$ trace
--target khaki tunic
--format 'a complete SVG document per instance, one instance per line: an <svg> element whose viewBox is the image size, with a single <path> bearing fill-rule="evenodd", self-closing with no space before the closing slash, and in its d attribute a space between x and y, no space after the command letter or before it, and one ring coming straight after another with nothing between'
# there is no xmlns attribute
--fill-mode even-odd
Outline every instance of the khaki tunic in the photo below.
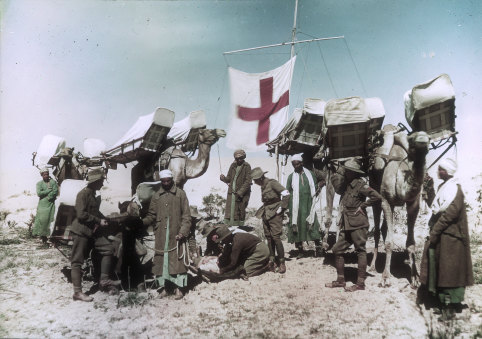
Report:
<svg viewBox="0 0 482 339"><path fill-rule="evenodd" d="M470 248L470 240L464 198L464 196L459 184L457 193L455 198L445 211L441 212L430 231L430 237L425 246L421 266L420 280L422 284L428 284L428 250L429 246L435 247L435 251L437 278L436 287L443 288L463 287L473 285L474 281L471 255Z"/></svg>
<svg viewBox="0 0 482 339"><path fill-rule="evenodd" d="M169 236L168 245L170 252L168 253L169 267L169 274L173 275L188 272L183 263L183 259L179 259L177 253L176 248L177 242L175 238L180 232L185 238L190 234L191 220L189 204L186 194L182 189L173 186L168 192L161 187L152 197L147 215L143 220L143 225L148 226L154 222L155 244L156 253L154 254L152 273L156 275L162 275L163 272L164 248L166 240L166 231L169 224Z"/></svg>
<svg viewBox="0 0 482 339"><path fill-rule="evenodd" d="M276 212L280 206L284 209L287 209L289 204L289 195L281 197L281 193L287 189L274 179L265 178L264 182L261 186L261 191L263 206L260 207L256 213L257 218L262 218L268 220L272 218L276 215Z"/></svg>
<svg viewBox="0 0 482 339"><path fill-rule="evenodd" d="M241 166L241 168L235 182L234 181L236 170L238 166L236 162L232 163L228 171L228 173L224 182L229 184L226 202L225 219L229 221L231 218L231 214L232 192L237 195L234 208L234 221L244 221L246 216L246 209L249 201L251 190L251 165L245 161ZM235 190L233 192L233 186L235 186Z"/></svg>
<svg viewBox="0 0 482 339"><path fill-rule="evenodd" d="M335 188L335 191L342 194L340 205L341 209L341 218L339 223L342 227L342 229L347 231L365 227L369 227L369 222L366 213L366 207L371 206L375 203L381 200L381 195L369 186L363 179L359 178L353 179L347 186L343 182L343 176L336 174L332 178L332 182ZM364 214L360 213L355 214L355 211L360 207L364 212Z"/></svg>
<svg viewBox="0 0 482 339"><path fill-rule="evenodd" d="M76 214L76 218L73 222L71 228L72 233L87 237L92 237L93 235L94 229L99 227L100 221L104 217L99 210L100 204L100 197L96 199L95 190L89 187L86 187L77 194L75 206Z"/></svg>
<svg viewBox="0 0 482 339"><path fill-rule="evenodd" d="M265 178L263 183L261 186L261 190L263 206L260 207L256 213L256 217L263 219L263 228L266 237L280 237L282 233L283 221L282 215L276 213L279 207L286 209L288 208L289 200L289 194L281 198L281 193L287 189L274 179Z"/></svg>

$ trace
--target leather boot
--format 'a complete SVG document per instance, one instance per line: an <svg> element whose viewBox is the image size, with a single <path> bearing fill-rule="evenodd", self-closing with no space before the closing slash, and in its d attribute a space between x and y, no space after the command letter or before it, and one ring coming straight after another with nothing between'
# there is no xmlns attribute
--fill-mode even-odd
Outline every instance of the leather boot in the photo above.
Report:
<svg viewBox="0 0 482 339"><path fill-rule="evenodd" d="M269 271L274 272L276 271L276 267L277 268L275 263L273 262L275 261L270 260L268 264L268 267Z"/></svg>
<svg viewBox="0 0 482 339"><path fill-rule="evenodd" d="M296 243L296 247L298 250L297 259L300 259L304 257L304 251L302 243Z"/></svg>
<svg viewBox="0 0 482 339"><path fill-rule="evenodd" d="M183 298L184 296L183 292L179 289L181 288L176 288L174 294L174 298L175 300L179 300Z"/></svg>
<svg viewBox="0 0 482 339"><path fill-rule="evenodd" d="M283 274L286 272L286 266L284 262L281 262L278 270L278 273Z"/></svg>
<svg viewBox="0 0 482 339"><path fill-rule="evenodd" d="M345 291L350 292L352 292L360 290L365 290L365 285L364 281L365 281L366 272L367 264L366 253L361 253L359 254L358 255L358 270L357 283L347 288L345 288Z"/></svg>
<svg viewBox="0 0 482 339"><path fill-rule="evenodd" d="M337 273L337 280L325 284L325 287L332 288L345 287L346 283L344 277L344 257L341 255L336 255L335 258L335 265Z"/></svg>
<svg viewBox="0 0 482 339"><path fill-rule="evenodd" d="M75 292L73 296L73 300L76 301L92 302L93 300L93 298L87 295L82 292Z"/></svg>

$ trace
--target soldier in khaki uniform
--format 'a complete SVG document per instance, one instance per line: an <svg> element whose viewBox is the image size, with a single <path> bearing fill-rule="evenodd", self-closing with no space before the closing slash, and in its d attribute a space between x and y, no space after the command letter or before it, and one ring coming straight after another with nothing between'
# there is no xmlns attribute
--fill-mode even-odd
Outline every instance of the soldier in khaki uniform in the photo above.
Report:
<svg viewBox="0 0 482 339"><path fill-rule="evenodd" d="M276 270L275 257L275 249L278 255L280 264L278 269L278 273L286 273L284 253L284 248L281 240L283 215L289 204L289 192L276 180L267 178L263 175L268 172L265 172L258 166L251 171L251 176L255 184L261 186L261 190L263 206L258 209L256 216L263 220L264 233L267 239L270 254L269 263L269 269L274 272Z"/></svg>
<svg viewBox="0 0 482 339"><path fill-rule="evenodd" d="M106 236L106 229L108 222L99 210L100 204L100 200L96 199L95 192L100 189L103 185L105 175L103 168L96 168L88 172L88 185L78 193L76 199L75 207L77 218L72 222L71 231L73 235L73 244L71 258L71 274L74 291L73 300L85 301L88 302L94 299L82 292L82 276L81 267L91 248L94 247L101 257L101 262L100 285L101 290L110 294L116 293L119 282L115 282L109 279L110 272L112 267L114 248Z"/></svg>
<svg viewBox="0 0 482 339"><path fill-rule="evenodd" d="M332 183L336 192L341 195L339 228L340 226L340 235L332 250L335 255L335 264L337 272L337 280L326 284L325 286L331 288L340 287L344 287L346 291L351 292L365 289L365 277L367 264L366 245L369 223L365 208L381 200L381 195L370 187L367 184L362 178L364 174L358 162L353 159L349 159L343 166L345 170L344 175L338 171L332 178ZM344 277L344 259L343 254L353 243L358 259L358 275L356 284L347 288Z"/></svg>

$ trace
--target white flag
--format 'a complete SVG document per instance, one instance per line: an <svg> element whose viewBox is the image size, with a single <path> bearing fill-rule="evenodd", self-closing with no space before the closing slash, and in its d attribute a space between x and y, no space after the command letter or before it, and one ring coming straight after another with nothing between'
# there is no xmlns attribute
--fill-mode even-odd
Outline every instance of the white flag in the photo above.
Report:
<svg viewBox="0 0 482 339"><path fill-rule="evenodd" d="M234 149L242 149L246 151L262 151L267 149L265 143L276 137L283 128L288 120L289 106L289 93L296 57L294 57L285 64L271 71L260 73L246 73L229 67L230 80L232 121L227 136L227 147Z"/></svg>

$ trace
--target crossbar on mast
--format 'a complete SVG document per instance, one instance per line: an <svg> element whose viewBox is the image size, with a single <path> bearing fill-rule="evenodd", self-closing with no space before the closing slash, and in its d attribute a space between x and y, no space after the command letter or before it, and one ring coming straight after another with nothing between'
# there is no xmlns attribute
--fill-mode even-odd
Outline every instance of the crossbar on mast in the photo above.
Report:
<svg viewBox="0 0 482 339"><path fill-rule="evenodd" d="M232 54L240 52L248 51L266 48L282 46L288 45L292 45L300 43L304 43L316 41L329 40L338 39L342 39L345 37L343 36L336 36L338 37L321 38L306 40L295 41L285 42L282 43L263 46L256 47L245 49L235 50L233 51L223 52L223 55L228 54Z"/></svg>

